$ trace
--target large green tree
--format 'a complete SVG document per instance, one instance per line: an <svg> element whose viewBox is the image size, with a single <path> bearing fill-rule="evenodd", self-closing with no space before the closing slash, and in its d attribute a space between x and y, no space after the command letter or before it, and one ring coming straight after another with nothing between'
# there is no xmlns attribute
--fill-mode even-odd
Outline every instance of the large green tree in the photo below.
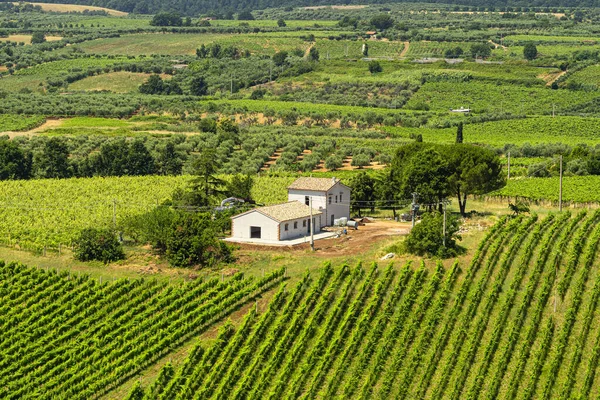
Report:
<svg viewBox="0 0 600 400"><path fill-rule="evenodd" d="M469 195L481 195L499 189L505 185L505 181L503 176L501 163L497 155L492 151L481 147L469 145L454 145L447 148L447 157L449 161L449 167L451 174L449 181L452 190L458 201L461 215L466 215L466 204Z"/></svg>
<svg viewBox="0 0 600 400"><path fill-rule="evenodd" d="M8 140L0 140L0 180L29 179L31 176L32 158L30 154L23 152L16 143Z"/></svg>
<svg viewBox="0 0 600 400"><path fill-rule="evenodd" d="M350 187L352 188L351 205L352 209L356 212L358 212L359 217L362 216L361 210L365 208L374 209L376 197L375 196L375 179L364 171L361 172L353 176L349 183Z"/></svg>
<svg viewBox="0 0 600 400"><path fill-rule="evenodd" d="M484 194L502 187L505 183L499 158L493 151L480 147L466 144L450 145L436 145L425 143L412 143L398 149L392 163L392 172L395 186L403 199L410 199L413 192L419 193L419 201L423 204L436 204L449 197L456 196L458 201L461 214L465 215L468 196Z"/></svg>
<svg viewBox="0 0 600 400"><path fill-rule="evenodd" d="M41 152L36 154L34 163L36 175L41 178L66 178L72 176L72 169L69 160L69 150L67 145L59 138L52 138L44 142Z"/></svg>

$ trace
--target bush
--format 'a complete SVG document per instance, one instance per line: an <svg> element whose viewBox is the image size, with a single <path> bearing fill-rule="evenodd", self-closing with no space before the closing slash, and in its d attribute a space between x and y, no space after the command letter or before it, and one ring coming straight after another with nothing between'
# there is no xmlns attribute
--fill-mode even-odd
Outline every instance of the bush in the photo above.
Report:
<svg viewBox="0 0 600 400"><path fill-rule="evenodd" d="M74 257L80 261L102 261L104 264L126 258L122 246L116 237L114 233L107 229L88 228L81 231L79 235L74 242Z"/></svg>
<svg viewBox="0 0 600 400"><path fill-rule="evenodd" d="M458 235L459 227L459 223L458 219L450 214L447 214L446 227L446 246L444 246L442 234L443 228L443 214L437 212L425 214L422 219L412 230L404 243L407 252L420 256L425 256L445 258L456 256L464 250L457 245L456 241L462 238Z"/></svg>
<svg viewBox="0 0 600 400"><path fill-rule="evenodd" d="M371 74L379 73L383 71L381 64L377 61L371 61L369 64L369 70Z"/></svg>

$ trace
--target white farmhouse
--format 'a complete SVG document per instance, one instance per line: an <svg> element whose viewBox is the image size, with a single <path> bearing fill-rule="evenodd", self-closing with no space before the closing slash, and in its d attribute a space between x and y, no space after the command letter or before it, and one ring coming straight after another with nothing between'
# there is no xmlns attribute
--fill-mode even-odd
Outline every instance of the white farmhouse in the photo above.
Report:
<svg viewBox="0 0 600 400"><path fill-rule="evenodd" d="M288 188L288 202L281 204L257 208L247 212L232 217L232 233L230 241L244 241L271 243L308 237L311 229L311 210L310 205L312 200L312 223L314 227L314 234L320 233L322 227L334 225L334 220L350 216L350 201L351 189L334 178L306 178L298 178Z"/></svg>
<svg viewBox="0 0 600 400"><path fill-rule="evenodd" d="M310 235L310 228L311 224L310 219L311 212L310 208L302 203L295 201L285 203L271 206L258 208L232 217L232 239L251 240L272 242L295 239ZM312 214L315 234L320 232L322 225L321 221L322 217L322 212L313 209Z"/></svg>
<svg viewBox="0 0 600 400"><path fill-rule="evenodd" d="M324 214L324 226L333 226L336 219L345 218L350 218L350 209L351 189L335 178L322 178L302 177L293 182L288 188L288 201L298 201L308 205L312 197L312 207L320 211Z"/></svg>

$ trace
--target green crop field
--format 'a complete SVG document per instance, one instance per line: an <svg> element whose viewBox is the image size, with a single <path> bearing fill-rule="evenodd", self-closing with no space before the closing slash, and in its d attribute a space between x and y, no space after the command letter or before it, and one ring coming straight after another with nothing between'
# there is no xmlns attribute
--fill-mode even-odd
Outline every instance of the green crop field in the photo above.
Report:
<svg viewBox="0 0 600 400"><path fill-rule="evenodd" d="M82 398L106 393L126 382L139 397L170 399L191 392L206 398L263 398L266 392L273 398L425 398L514 398L523 393L531 398L594 397L598 395L596 347L600 334L596 324L600 274L594 267L600 238L600 212L582 212L574 214L504 218L487 231L469 264L356 265L326 266L285 284L284 270L270 269L263 278L250 280L238 275L224 281L200 280L173 286L150 280L122 280L100 283L92 279L14 264L0 264L0 278L5 340L0 343L4 356L0 363L0 394L35 399L39 390L48 394ZM182 349L182 360L160 363L165 367L151 377L137 375L174 350ZM248 303L243 320L237 324L217 322ZM255 299L270 290L272 294L267 306L259 307ZM216 336L193 339L220 325ZM30 304L43 302L44 306L31 308ZM53 348L47 349L47 340L52 340Z"/></svg>
<svg viewBox="0 0 600 400"><path fill-rule="evenodd" d="M118 38L100 39L84 43L78 46L89 53L116 55L149 55L153 54L170 55L188 55L195 54L197 48L204 44L218 43L230 46L238 46L248 50L255 54L264 54L271 55L278 51L298 48L307 49L310 44L299 37L312 32L291 32L271 33L246 35L234 34L164 34L156 33L150 34L124 35ZM327 32L314 32L315 36L325 36Z"/></svg>
<svg viewBox="0 0 600 400"><path fill-rule="evenodd" d="M26 117L15 115L9 115L5 114L0 116L0 132L15 131L23 131L32 129L40 125L45 121L45 117L37 116L30 116Z"/></svg>
<svg viewBox="0 0 600 400"><path fill-rule="evenodd" d="M346 266L336 269L326 265L319 276L307 275L292 289L277 293L265 313L249 312L238 329L222 328L215 343L209 346L200 344L192 350L179 369L167 364L155 382L145 385L146 394L164 398L173 398L186 392L201 393L203 398L262 398L265 392L273 398L451 398L513 398L521 392L533 398L597 394L596 373L598 360L593 351L600 331L592 324L600 291L600 275L593 266L598 250L600 212L574 215L504 219L488 232L470 265L449 267L408 265L402 267ZM552 301L559 301L555 313L552 309Z"/></svg>
<svg viewBox="0 0 600 400"><path fill-rule="evenodd" d="M559 198L559 177L551 178L533 178L509 180L504 188L490 195L494 196L529 199L535 201L545 201L558 202ZM571 176L569 177L564 177L563 188L563 200L567 202L580 203L600 203L600 193L597 191L600 184L600 177L596 176Z"/></svg>
<svg viewBox="0 0 600 400"><path fill-rule="evenodd" d="M555 110L559 110L600 97L600 94L593 92L578 92L558 91L547 88L541 88L533 87L529 88L515 85L496 85L476 82L462 83L438 82L425 84L409 101L406 108L411 109L418 109L425 105L435 111L445 111L462 107L469 108L478 113L496 113L507 112L515 114L540 115L547 115L552 113L554 104Z"/></svg>
<svg viewBox="0 0 600 400"><path fill-rule="evenodd" d="M508 120L464 125L464 139L466 143L486 144L499 147L509 144L521 145L527 143L532 144L555 143L561 143L574 145L584 143L591 145L597 144L600 139L600 133L597 129L599 120L595 118L565 117L535 117L523 119ZM456 141L456 128L439 129L386 127L384 131L392 133L395 137L410 138L417 134L421 134L425 142L443 143L450 144Z"/></svg>
<svg viewBox="0 0 600 400"><path fill-rule="evenodd" d="M283 279L283 270L274 271L261 279L245 279L239 274L224 282L214 279L204 281L200 279L176 287L151 280L122 280L100 283L85 276L72 276L67 272L60 273L27 267L17 263L7 264L0 262L0 280L3 317L0 322L4 335L0 345L3 354L0 364L0 397L39 398L41 392L47 397L89 398L109 391L152 364L174 348L211 328L217 321L230 315L238 308L268 291ZM21 352L27 348L27 355Z"/></svg>
<svg viewBox="0 0 600 400"><path fill-rule="evenodd" d="M80 71L92 68L101 68L118 63L129 62L136 61L134 60L129 60L124 57L114 57L112 58L81 58L57 61L39 64L29 68L19 70L15 72L15 76L26 76L49 77L68 73L74 71Z"/></svg>
<svg viewBox="0 0 600 400"><path fill-rule="evenodd" d="M137 92L140 85L144 83L149 78L150 74L125 72L121 71L89 77L69 85L69 90L74 91L109 91L115 93L126 93Z"/></svg>

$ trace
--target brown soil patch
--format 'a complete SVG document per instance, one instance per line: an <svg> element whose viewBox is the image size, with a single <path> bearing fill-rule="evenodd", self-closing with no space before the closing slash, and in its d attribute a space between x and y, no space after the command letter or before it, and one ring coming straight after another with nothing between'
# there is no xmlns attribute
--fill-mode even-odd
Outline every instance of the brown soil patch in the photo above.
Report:
<svg viewBox="0 0 600 400"><path fill-rule="evenodd" d="M324 239L315 241L316 256L326 259L338 256L347 256L364 254L371 250L374 244L382 240L406 235L410 232L411 226L411 222L405 223L397 222L389 220L373 220L373 222L360 226L358 230L348 229L348 234L338 238ZM240 249L240 257L243 257L244 251L287 252L304 252L310 248L310 243L305 243L294 246L265 246L243 243L244 244L235 243Z"/></svg>
<svg viewBox="0 0 600 400"><path fill-rule="evenodd" d="M538 78L542 79L546 82L546 86L550 86L555 82L562 76L566 74L567 71L559 71L557 72L547 73L539 75L538 74Z"/></svg>
<svg viewBox="0 0 600 400"><path fill-rule="evenodd" d="M401 58L405 57L408 52L409 52L410 46L410 42L406 41L404 42L403 43L404 47L399 56Z"/></svg>
<svg viewBox="0 0 600 400"><path fill-rule="evenodd" d="M109 15L116 16L125 16L129 13L124 12L101 7L90 6L84 5L62 4L38 3L27 3L36 6L41 6L43 11L64 13L73 12L82 12L86 10L93 11L106 11ZM20 4L18 3L12 3L15 4Z"/></svg>

